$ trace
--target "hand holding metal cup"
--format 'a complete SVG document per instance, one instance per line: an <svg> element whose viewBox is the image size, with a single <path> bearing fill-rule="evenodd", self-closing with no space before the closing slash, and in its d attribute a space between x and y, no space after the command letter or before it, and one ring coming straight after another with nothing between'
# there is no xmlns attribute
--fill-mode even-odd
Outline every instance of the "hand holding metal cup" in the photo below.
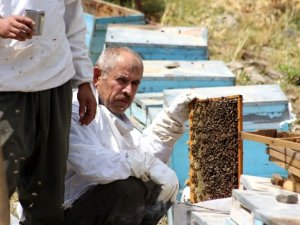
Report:
<svg viewBox="0 0 300 225"><path fill-rule="evenodd" d="M45 15L45 11L40 10L26 9L25 12L25 16L33 20L35 24L33 28L34 30L33 36L38 36L42 35L44 23Z"/></svg>

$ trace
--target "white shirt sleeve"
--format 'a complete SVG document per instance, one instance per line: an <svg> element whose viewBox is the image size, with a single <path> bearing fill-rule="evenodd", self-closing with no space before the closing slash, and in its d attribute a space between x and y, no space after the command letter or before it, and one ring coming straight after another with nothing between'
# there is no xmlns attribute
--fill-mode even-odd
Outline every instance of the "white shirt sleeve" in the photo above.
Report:
<svg viewBox="0 0 300 225"><path fill-rule="evenodd" d="M173 150L173 145L169 145L162 141L158 135L151 130L153 129L146 128L143 132L143 133L139 141L139 145L141 150L152 154L156 157L160 159L162 162L167 163Z"/></svg>
<svg viewBox="0 0 300 225"><path fill-rule="evenodd" d="M145 129L142 136L139 141L140 148L146 152L150 152L165 163L167 163L173 151L173 148L176 142L183 134L185 130L183 125L178 123L168 116L165 112L165 110L162 110L152 123L152 124Z"/></svg>
<svg viewBox="0 0 300 225"><path fill-rule="evenodd" d="M85 41L86 25L83 16L83 11L80 0L65 0L66 4L65 8L66 8L64 17L66 26L66 34L69 42L73 57L73 63L76 73L73 79L73 86L76 87L80 84L86 82L91 82L92 80L93 69L93 65L88 55L88 50Z"/></svg>
<svg viewBox="0 0 300 225"><path fill-rule="evenodd" d="M99 118L95 118L93 122L87 126L83 126L79 124L78 109L78 105L73 104L73 108L70 135L70 147L68 159L68 165L79 175L84 178L85 182L92 183L98 183L103 184L112 182L116 180L124 179L128 178L131 174L130 166L126 157L125 152L116 152L112 150L110 145L106 145L104 139L108 142L110 137L106 131L102 131L96 121ZM100 134L103 138L100 139Z"/></svg>

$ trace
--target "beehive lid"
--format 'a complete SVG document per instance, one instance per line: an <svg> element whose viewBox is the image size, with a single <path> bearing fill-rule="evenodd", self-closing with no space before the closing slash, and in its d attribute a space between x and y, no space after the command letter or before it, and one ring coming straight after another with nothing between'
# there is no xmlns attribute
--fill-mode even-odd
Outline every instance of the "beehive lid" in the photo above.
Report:
<svg viewBox="0 0 300 225"><path fill-rule="evenodd" d="M215 61L211 60L211 61L206 60L198 61L176 61L154 60L144 60L144 71L143 80L152 79L164 79L162 78L170 79L174 78L179 79L191 79L212 80L210 79L219 80L230 80L235 79L235 76L222 61Z"/></svg>
<svg viewBox="0 0 300 225"><path fill-rule="evenodd" d="M194 91L204 98L211 98L224 96L239 95L243 95L243 102L244 106L256 106L270 104L270 103L277 104L288 104L288 100L287 98L281 89L279 85L275 84L276 85L253 85L245 86L223 87L197 88L189 89L172 89L164 91L164 105L169 106L176 96L186 91L190 91L190 90Z"/></svg>
<svg viewBox="0 0 300 225"><path fill-rule="evenodd" d="M258 191L233 190L232 195L234 199L233 205L240 202L240 208L246 209L246 212L249 212L249 216L254 217L259 220L260 220L261 224L283 225L282 224L296 225L300 224L300 203L294 204L284 204L276 201L276 197L277 193L272 192ZM234 220L236 214L234 208L231 211L231 215ZM280 193L280 191L277 192Z"/></svg>
<svg viewBox="0 0 300 225"><path fill-rule="evenodd" d="M149 25L145 26L139 25L128 25L114 24L110 24L107 28L107 32L105 41L109 46L109 43L114 43L114 46L122 46L126 44L131 44L143 46L147 45L151 47L152 46L181 46L186 48L191 47L191 48L198 47L207 47L207 34L208 32L206 28L198 27L169 27L153 26Z"/></svg>
<svg viewBox="0 0 300 225"><path fill-rule="evenodd" d="M245 126L243 127L246 129L250 129L254 128L258 129L269 128L265 126L268 124L277 124L276 127L280 123L291 119L291 117L288 105L288 100L279 85L252 85L248 86L243 86L221 87L201 88L197 88L193 89L199 96L199 98L213 98L224 97L234 95L243 95L243 118ZM181 93L192 89L174 89L172 90L164 90L164 105L169 106L175 97Z"/></svg>
<svg viewBox="0 0 300 225"><path fill-rule="evenodd" d="M161 92L157 93L137 93L134 100L135 103L140 105L142 108L146 108L147 106L158 107L162 107L163 103L163 93Z"/></svg>
<svg viewBox="0 0 300 225"><path fill-rule="evenodd" d="M82 5L84 13L92 15L93 17L100 18L122 17L123 17L136 14L142 14L142 13L136 10L135 10L120 6L119 5L103 1L97 0L82 0Z"/></svg>

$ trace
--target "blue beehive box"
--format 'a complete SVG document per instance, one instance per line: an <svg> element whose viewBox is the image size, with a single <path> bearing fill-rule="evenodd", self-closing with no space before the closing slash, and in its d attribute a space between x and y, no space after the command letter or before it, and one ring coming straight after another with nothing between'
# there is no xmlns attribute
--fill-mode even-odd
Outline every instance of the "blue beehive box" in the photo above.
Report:
<svg viewBox="0 0 300 225"><path fill-rule="evenodd" d="M144 14L138 11L103 1L97 0L82 0L82 4L84 12L84 17L87 27L86 39L86 43L89 49L89 55L93 62L95 63L103 49L107 29L107 25L113 23L124 24L122 23L135 24L145 24L145 19Z"/></svg>
<svg viewBox="0 0 300 225"><path fill-rule="evenodd" d="M160 92L166 89L190 88L203 87L235 86L236 81L236 77L222 61L211 60L211 61L206 60L192 61L185 61L181 60L177 61L163 60L144 60L144 69L143 78L138 91L139 93L154 92Z"/></svg>
<svg viewBox="0 0 300 225"><path fill-rule="evenodd" d="M105 47L116 46L126 46L139 53L142 58L146 60L204 60L208 59L207 38L208 32L206 28L198 27L166 27L146 25L131 25L111 24L107 27L107 31L105 39Z"/></svg>
<svg viewBox="0 0 300 225"><path fill-rule="evenodd" d="M282 127L282 122L291 119L288 100L282 91L279 85L253 85L249 86L222 87L204 88L198 88L194 89L200 96L210 98L226 96L239 95L243 95L243 131L253 131L259 129L287 129L288 126ZM243 141L243 174L267 177L272 176L275 172L285 176L288 173L283 169L268 160L268 156L265 151L266 146L260 143L251 141ZM180 188L183 188L188 177L189 166L188 149L189 130L187 129L183 136L176 144L170 161L170 165L175 171L179 178ZM175 90L164 90L164 105L169 106L176 96L186 90L180 89Z"/></svg>
<svg viewBox="0 0 300 225"><path fill-rule="evenodd" d="M140 128L144 128L149 125L159 111L161 111L163 104L163 94L162 92L159 92L155 93L146 93L136 94L136 96L130 108L130 114L133 118L137 120L136 122L140 123Z"/></svg>

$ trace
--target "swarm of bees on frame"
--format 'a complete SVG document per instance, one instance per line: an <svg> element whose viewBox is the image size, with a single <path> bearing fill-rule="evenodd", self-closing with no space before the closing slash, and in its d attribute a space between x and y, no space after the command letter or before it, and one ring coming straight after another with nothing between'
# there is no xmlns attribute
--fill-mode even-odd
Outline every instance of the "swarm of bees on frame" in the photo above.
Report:
<svg viewBox="0 0 300 225"><path fill-rule="evenodd" d="M189 146L190 168L189 172L190 178L189 182L191 194L190 198L193 203L201 201L230 197L233 189L238 187L238 160L239 138L239 125L242 121L239 117L239 104L241 96L204 99L195 99L190 105L190 111L189 122L190 129Z"/></svg>

